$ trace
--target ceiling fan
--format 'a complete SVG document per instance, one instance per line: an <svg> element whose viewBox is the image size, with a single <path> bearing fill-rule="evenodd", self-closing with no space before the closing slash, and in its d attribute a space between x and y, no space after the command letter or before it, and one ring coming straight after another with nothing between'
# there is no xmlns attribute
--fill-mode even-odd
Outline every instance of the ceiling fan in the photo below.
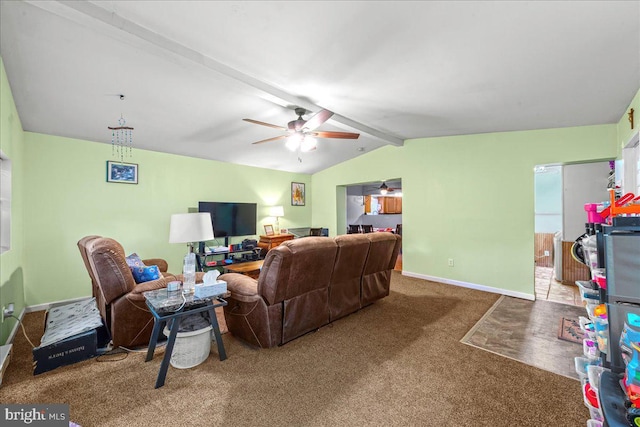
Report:
<svg viewBox="0 0 640 427"><path fill-rule="evenodd" d="M379 188L381 194L384 195L395 190L395 188L389 187L386 184L386 182L383 182L381 186Z"/></svg>
<svg viewBox="0 0 640 427"><path fill-rule="evenodd" d="M306 114L307 110L299 107L295 109L295 114L299 116L296 120L290 121L286 127L271 124L247 118L243 120L248 122L278 129L287 132L286 134L254 142L253 144L258 144L283 139L287 139L285 146L293 151L299 149L304 152L316 149L316 138L355 139L359 137L359 133L325 131L316 131L317 128L328 120L334 113L328 110L323 109L305 121L302 116Z"/></svg>

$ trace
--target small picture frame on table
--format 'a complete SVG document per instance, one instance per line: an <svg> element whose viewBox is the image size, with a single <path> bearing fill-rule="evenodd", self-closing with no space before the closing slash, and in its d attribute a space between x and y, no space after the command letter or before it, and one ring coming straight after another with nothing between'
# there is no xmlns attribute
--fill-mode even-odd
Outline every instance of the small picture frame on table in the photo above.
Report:
<svg viewBox="0 0 640 427"><path fill-rule="evenodd" d="M270 225L264 225L265 232L267 236L272 236L275 234L274 231L273 225L269 224Z"/></svg>
<svg viewBox="0 0 640 427"><path fill-rule="evenodd" d="M118 162L114 161L107 161L107 174L106 178L107 182L120 183L134 184L138 184L138 164Z"/></svg>

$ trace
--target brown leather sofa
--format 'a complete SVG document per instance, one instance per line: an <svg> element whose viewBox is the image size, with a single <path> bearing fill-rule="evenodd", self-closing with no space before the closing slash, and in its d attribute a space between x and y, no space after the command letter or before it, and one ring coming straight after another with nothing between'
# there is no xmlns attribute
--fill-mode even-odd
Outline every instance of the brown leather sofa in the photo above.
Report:
<svg viewBox="0 0 640 427"><path fill-rule="evenodd" d="M227 300L229 304L224 307L225 318L229 331L236 337L252 345L264 348L280 345L347 315L388 295L391 276L400 247L400 237L391 233L345 234L336 238L308 237L287 241L268 252L258 279L235 273L222 274L219 279L226 281L231 295Z"/></svg>
<svg viewBox="0 0 640 427"><path fill-rule="evenodd" d="M110 332L114 347L122 346L131 347L147 345L149 341L153 326L153 318L146 304L142 292L165 287L168 281L181 279L181 276L174 276L167 272L167 261L160 259L153 259L143 260L144 265L157 265L164 277L152 281L136 284L130 269L126 262L124 250L118 242L110 238L105 238L98 236L88 236L81 239L77 244L92 282L92 293L95 298L104 323Z"/></svg>

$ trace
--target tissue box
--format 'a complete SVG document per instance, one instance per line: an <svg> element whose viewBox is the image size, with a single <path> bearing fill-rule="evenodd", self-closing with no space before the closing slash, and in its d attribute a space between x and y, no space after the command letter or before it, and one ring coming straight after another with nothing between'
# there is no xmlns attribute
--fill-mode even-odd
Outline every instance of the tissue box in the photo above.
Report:
<svg viewBox="0 0 640 427"><path fill-rule="evenodd" d="M227 292L227 282L219 280L212 284L197 284L195 287L195 296L198 298L205 298L214 296L221 295Z"/></svg>

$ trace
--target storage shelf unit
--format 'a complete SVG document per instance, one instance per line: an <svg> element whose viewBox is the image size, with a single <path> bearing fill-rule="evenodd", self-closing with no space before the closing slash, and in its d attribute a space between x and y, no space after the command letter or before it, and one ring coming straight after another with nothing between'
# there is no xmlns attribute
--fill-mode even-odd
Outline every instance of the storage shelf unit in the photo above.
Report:
<svg viewBox="0 0 640 427"><path fill-rule="evenodd" d="M196 254L196 261L198 270L205 272L214 269L223 270L226 266L234 264L254 261L259 258L260 248L256 246L256 248L244 250L236 250L205 253L207 252L200 252ZM207 265L212 261L216 261L216 265ZM245 254L251 255L248 260L247 257L241 258ZM228 263L224 261L229 259L233 262Z"/></svg>

